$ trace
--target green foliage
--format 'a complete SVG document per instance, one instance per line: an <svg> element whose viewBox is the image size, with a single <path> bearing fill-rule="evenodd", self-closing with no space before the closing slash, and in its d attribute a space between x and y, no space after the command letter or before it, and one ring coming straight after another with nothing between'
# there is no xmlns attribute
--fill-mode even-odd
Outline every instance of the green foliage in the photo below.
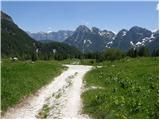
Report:
<svg viewBox="0 0 160 120"><path fill-rule="evenodd" d="M113 48L108 48L110 49L106 49L105 53L104 51L104 56L106 60L108 60L112 61L122 59L124 56L124 54L121 50Z"/></svg>
<svg viewBox="0 0 160 120"><path fill-rule="evenodd" d="M8 107L10 107L14 105L20 101L23 97L33 93L35 92L43 86L53 80L54 77L58 75L62 71L64 67L62 67L60 63L56 61L46 61L48 62L41 61L37 61L33 63L34 62L29 61L23 62L19 61L13 62L9 60L2 60L1 83L1 103L2 111L6 111Z"/></svg>
<svg viewBox="0 0 160 120"><path fill-rule="evenodd" d="M44 104L42 109L38 114L36 117L40 119L48 118L47 117L49 113L50 109L50 108L48 104Z"/></svg>
<svg viewBox="0 0 160 120"><path fill-rule="evenodd" d="M152 56L155 57L159 56L159 49L154 49L152 53Z"/></svg>
<svg viewBox="0 0 160 120"><path fill-rule="evenodd" d="M149 52L147 48L143 46L141 47L140 47L138 51L138 55L142 57L143 56L149 56Z"/></svg>
<svg viewBox="0 0 160 120"><path fill-rule="evenodd" d="M144 57L149 56L149 52L148 48L147 48L143 46L142 47L136 48L132 48L128 50L127 55L127 56L134 57L140 56L141 57L146 56Z"/></svg>
<svg viewBox="0 0 160 120"><path fill-rule="evenodd" d="M133 57L137 57L138 56L138 52L137 49L132 48L128 50L127 55L128 56Z"/></svg>
<svg viewBox="0 0 160 120"><path fill-rule="evenodd" d="M90 86L101 87L96 89L91 89L83 93L82 95L84 107L83 108L83 112L90 115L93 118L98 118L104 119L102 118L110 119L110 118L114 119L118 118L125 119L145 119L143 118L154 119L159 118L159 113L158 90L159 86L158 65L158 58L127 58L119 60L112 62L106 61L98 65L104 66L101 68L96 68L86 74L85 79L86 83L86 87L92 87Z"/></svg>
<svg viewBox="0 0 160 120"><path fill-rule="evenodd" d="M81 56L81 52L76 48L63 43L55 42L49 42L51 43L39 44L38 46L39 50L39 54L38 55L39 59L50 60L50 59L61 60L75 58L80 58ZM57 52L53 53L53 49L57 50L55 51Z"/></svg>
<svg viewBox="0 0 160 120"><path fill-rule="evenodd" d="M2 19L1 22L2 27L1 34L2 35L1 38L2 38L1 42L2 58L9 57L18 57L20 59L31 59L32 52L35 51L35 44L37 44L37 42L31 38L15 24L13 23Z"/></svg>
<svg viewBox="0 0 160 120"><path fill-rule="evenodd" d="M88 53L86 53L83 55L85 59L96 59L96 62L101 62L107 60L112 61L122 59L124 56L125 58L125 52L124 54L121 50L113 48L109 48L107 49L103 52Z"/></svg>
<svg viewBox="0 0 160 120"><path fill-rule="evenodd" d="M94 59L81 59L80 62L80 64L85 65L95 65L96 64L96 60Z"/></svg>
<svg viewBox="0 0 160 120"><path fill-rule="evenodd" d="M32 61L36 61L37 60L37 56L36 53L32 53L31 61L32 59Z"/></svg>
<svg viewBox="0 0 160 120"><path fill-rule="evenodd" d="M98 58L101 53L102 52L91 52L93 53L89 52L88 53L84 53L84 55L83 55L85 59L94 59Z"/></svg>

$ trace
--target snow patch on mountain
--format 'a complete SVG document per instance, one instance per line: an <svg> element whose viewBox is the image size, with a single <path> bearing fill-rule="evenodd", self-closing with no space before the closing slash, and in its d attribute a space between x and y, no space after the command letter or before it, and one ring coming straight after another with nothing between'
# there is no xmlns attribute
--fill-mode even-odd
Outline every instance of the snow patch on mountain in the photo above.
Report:
<svg viewBox="0 0 160 120"><path fill-rule="evenodd" d="M153 39L155 38L153 33L152 33L150 38Z"/></svg>
<svg viewBox="0 0 160 120"><path fill-rule="evenodd" d="M150 37L145 37L140 41L139 41L136 43L134 44L131 40L130 43L132 47L137 47L144 46L148 43L152 43L150 42L154 41L155 37L153 33L152 33Z"/></svg>
<svg viewBox="0 0 160 120"><path fill-rule="evenodd" d="M104 47L109 48L110 48L110 46L108 44Z"/></svg>
<svg viewBox="0 0 160 120"><path fill-rule="evenodd" d="M134 44L131 40L130 43L133 47L134 45Z"/></svg>
<svg viewBox="0 0 160 120"><path fill-rule="evenodd" d="M86 40L86 38L83 42L85 45L87 43L92 44L92 41L90 40Z"/></svg>
<svg viewBox="0 0 160 120"><path fill-rule="evenodd" d="M106 44L113 44L113 41L111 41Z"/></svg>
<svg viewBox="0 0 160 120"><path fill-rule="evenodd" d="M127 32L125 31L124 30L122 36L125 36Z"/></svg>
<svg viewBox="0 0 160 120"><path fill-rule="evenodd" d="M111 48L111 46L113 43L113 41L111 41L107 43L105 47L110 48Z"/></svg>
<svg viewBox="0 0 160 120"><path fill-rule="evenodd" d="M138 41L136 44L137 45L143 44L142 43Z"/></svg>
<svg viewBox="0 0 160 120"><path fill-rule="evenodd" d="M92 44L91 40L88 40L89 43Z"/></svg>

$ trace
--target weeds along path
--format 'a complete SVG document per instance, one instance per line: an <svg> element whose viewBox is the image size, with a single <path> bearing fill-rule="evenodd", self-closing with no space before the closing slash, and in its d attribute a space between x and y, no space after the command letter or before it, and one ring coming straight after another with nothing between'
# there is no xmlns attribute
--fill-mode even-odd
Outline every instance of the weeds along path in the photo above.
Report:
<svg viewBox="0 0 160 120"><path fill-rule="evenodd" d="M80 114L81 110L81 101L80 97L82 89L82 81L84 74L92 68L91 66L77 65L65 65L69 68L67 70L63 72L60 76L56 77L54 81L49 84L50 85L45 86L41 89L35 94L27 98L22 102L17 105L13 108L10 108L3 117L6 118L86 118L88 117Z"/></svg>

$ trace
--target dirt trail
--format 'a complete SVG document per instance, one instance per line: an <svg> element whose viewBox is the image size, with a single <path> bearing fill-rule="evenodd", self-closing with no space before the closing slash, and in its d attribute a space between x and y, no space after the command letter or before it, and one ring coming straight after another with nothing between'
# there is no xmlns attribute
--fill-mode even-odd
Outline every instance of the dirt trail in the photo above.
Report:
<svg viewBox="0 0 160 120"><path fill-rule="evenodd" d="M40 89L36 94L29 97L22 102L17 105L13 108L9 109L4 116L4 118L12 118L10 119L17 118L89 118L85 115L80 115L81 109L81 101L80 97L82 90L82 81L84 74L92 68L91 66L77 65L65 65L69 68L64 72L63 72L60 76L56 77L54 81Z"/></svg>

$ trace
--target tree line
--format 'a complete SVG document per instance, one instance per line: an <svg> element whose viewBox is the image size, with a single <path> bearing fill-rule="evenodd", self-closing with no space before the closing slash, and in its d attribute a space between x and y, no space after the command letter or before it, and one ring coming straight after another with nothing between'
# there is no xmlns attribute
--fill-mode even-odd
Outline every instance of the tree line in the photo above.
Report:
<svg viewBox="0 0 160 120"><path fill-rule="evenodd" d="M32 54L31 58L33 62L34 61L39 59L42 60L59 60L70 59L75 58L80 59L82 55L82 53L76 48L72 46L67 45L67 44L56 42L52 42L48 43L41 43L37 44L37 46L33 53Z"/></svg>
<svg viewBox="0 0 160 120"><path fill-rule="evenodd" d="M74 47L63 43L56 42L48 43L44 43L36 42L31 49L30 48L28 52L23 52L23 48L21 51L14 49L18 47L13 48L12 52L9 51L8 54L9 52L8 56L5 52L5 56L4 54L2 54L2 58L12 57L16 57L21 60L30 60L34 61L39 60L60 60L76 58L79 59L95 59L97 63L98 62L101 62L107 60L108 60L112 61L121 59L128 56L131 57L135 58L136 57L148 57L146 56L154 57L159 56L159 50L158 48L153 50L151 54L147 48L143 46L138 48L131 48L126 52L116 48L108 48L102 52L82 53L81 51ZM10 49L5 49L5 51L9 50ZM12 45L13 47L13 44Z"/></svg>
<svg viewBox="0 0 160 120"><path fill-rule="evenodd" d="M159 50L158 48L153 50L151 54L148 49L149 48L147 48L143 46L142 47L136 48L131 48L126 52L121 51L120 49L112 48L107 48L105 51L101 52L89 53L85 53L83 58L86 59L96 59L97 62L101 62L107 60L108 60L112 61L121 59L128 56L129 57L135 58L136 57L154 57L159 56Z"/></svg>

